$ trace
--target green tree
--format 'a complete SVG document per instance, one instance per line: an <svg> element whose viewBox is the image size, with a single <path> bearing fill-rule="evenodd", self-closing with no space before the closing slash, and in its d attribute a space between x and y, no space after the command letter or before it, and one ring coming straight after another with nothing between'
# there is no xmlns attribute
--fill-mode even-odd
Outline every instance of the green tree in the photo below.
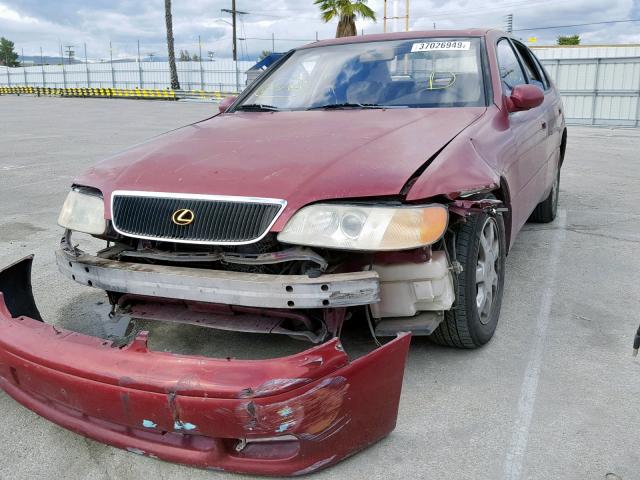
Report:
<svg viewBox="0 0 640 480"><path fill-rule="evenodd" d="M191 59L191 57L188 51L189 50L181 50L179 56L179 61L190 61Z"/></svg>
<svg viewBox="0 0 640 480"><path fill-rule="evenodd" d="M168 60L170 72L170 80L171 88L175 90L179 90L180 86L178 78L175 57L173 30L171 6L171 0L165 0L165 18L167 39L168 55Z"/></svg>
<svg viewBox="0 0 640 480"><path fill-rule="evenodd" d="M259 56L258 59L258 61L260 61L267 57L271 55L273 53L269 50L263 50Z"/></svg>
<svg viewBox="0 0 640 480"><path fill-rule="evenodd" d="M357 35L355 21L358 16L364 19L376 20L375 12L366 4L368 0L314 0L314 4L320 8L322 20L327 23L335 18L339 18L339 21L336 32L336 38L351 36Z"/></svg>
<svg viewBox="0 0 640 480"><path fill-rule="evenodd" d="M568 36L558 36L557 41L557 45L579 45L580 43L580 36L578 35L572 35Z"/></svg>
<svg viewBox="0 0 640 480"><path fill-rule="evenodd" d="M201 60L199 56L196 54L194 54L191 56L191 60L194 61L199 61Z"/></svg>
<svg viewBox="0 0 640 480"><path fill-rule="evenodd" d="M11 41L3 37L0 37L0 65L3 65L11 67L15 67L20 65L20 62L18 62L18 54L14 50L14 42Z"/></svg>

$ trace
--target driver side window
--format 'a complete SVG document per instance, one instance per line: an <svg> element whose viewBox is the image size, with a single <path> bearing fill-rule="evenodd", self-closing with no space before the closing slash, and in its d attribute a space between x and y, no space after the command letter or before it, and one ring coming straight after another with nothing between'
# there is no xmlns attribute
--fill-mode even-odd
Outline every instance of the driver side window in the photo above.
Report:
<svg viewBox="0 0 640 480"><path fill-rule="evenodd" d="M497 58L503 91L506 95L510 95L511 91L516 85L525 84L527 83L526 78L517 57L508 40L502 38L497 45Z"/></svg>

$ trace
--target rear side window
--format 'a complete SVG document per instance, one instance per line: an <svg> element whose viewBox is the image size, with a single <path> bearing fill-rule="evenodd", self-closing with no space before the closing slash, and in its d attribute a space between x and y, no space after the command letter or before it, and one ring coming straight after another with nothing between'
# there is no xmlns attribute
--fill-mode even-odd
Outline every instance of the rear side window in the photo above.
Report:
<svg viewBox="0 0 640 480"><path fill-rule="evenodd" d="M522 60L529 83L537 86L546 91L547 86L540 70L534 59L532 54L528 48L519 42L513 42Z"/></svg>
<svg viewBox="0 0 640 480"><path fill-rule="evenodd" d="M529 51L529 52L533 58L538 68L538 69L541 73L542 78L545 85L545 89L549 89L551 86L548 75L537 56L530 50Z"/></svg>
<svg viewBox="0 0 640 480"><path fill-rule="evenodd" d="M502 38L497 45L497 57L501 81L505 94L509 95L514 87L518 85L527 83L525 76L518 59L508 40Z"/></svg>

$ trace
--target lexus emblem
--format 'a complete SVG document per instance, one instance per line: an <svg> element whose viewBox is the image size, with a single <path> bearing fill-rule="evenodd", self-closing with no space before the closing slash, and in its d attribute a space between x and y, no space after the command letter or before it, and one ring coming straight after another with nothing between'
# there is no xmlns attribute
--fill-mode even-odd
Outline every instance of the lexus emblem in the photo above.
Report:
<svg viewBox="0 0 640 480"><path fill-rule="evenodd" d="M195 215L193 211L188 209L179 209L173 213L172 218L173 223L180 226L185 226L191 224L195 219Z"/></svg>

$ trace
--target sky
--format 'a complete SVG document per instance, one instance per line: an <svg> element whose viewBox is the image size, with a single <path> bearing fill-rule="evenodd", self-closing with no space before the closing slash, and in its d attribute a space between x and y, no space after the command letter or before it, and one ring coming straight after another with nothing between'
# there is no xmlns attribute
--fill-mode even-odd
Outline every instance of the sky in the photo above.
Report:
<svg viewBox="0 0 640 480"><path fill-rule="evenodd" d="M164 18L164 0L0 0L0 35L13 40L17 52L26 55L39 55L41 46L45 55L59 55L60 45L74 45L77 57L83 57L85 43L89 60L109 59L111 42L114 59L136 57L139 40L141 56L166 56L166 36ZM500 0L479 2L467 0L410 0L410 30L423 30L435 28L495 27L503 28L506 14L514 14L514 34L525 40L536 36L538 45L553 44L558 35L580 34L583 44L640 43L640 22L635 22L554 29L540 29L553 26L628 19L640 19L640 0ZM327 25L322 21L313 0L237 0L237 9L248 13L239 16L238 29L239 47L240 59L254 60L262 50L272 50L271 36L275 36L275 51L283 51L314 40L334 37L337 20ZM173 0L174 35L177 53L183 48L194 54L202 51L205 59L211 51L216 59L231 57L231 30L229 14L221 12L221 8L231 8L231 0ZM369 0L368 4L377 13L378 21L357 21L357 28L366 34L383 32L383 0ZM398 15L404 15L405 0L398 0ZM399 29L404 29L404 21L400 21ZM389 17L393 1L389 0Z"/></svg>

